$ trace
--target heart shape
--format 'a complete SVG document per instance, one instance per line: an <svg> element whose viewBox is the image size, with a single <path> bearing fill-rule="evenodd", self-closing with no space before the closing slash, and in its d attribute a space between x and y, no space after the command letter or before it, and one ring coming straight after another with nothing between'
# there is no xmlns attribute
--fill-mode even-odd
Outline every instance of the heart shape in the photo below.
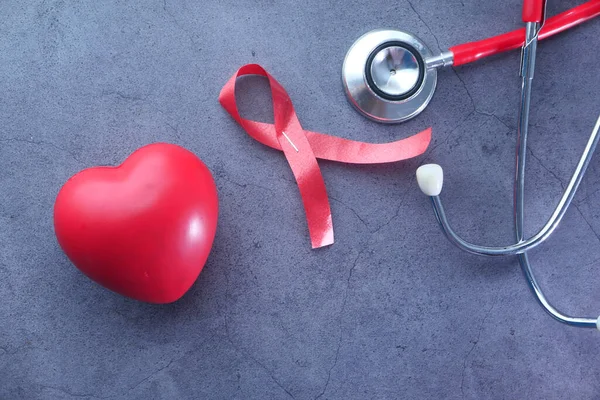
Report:
<svg viewBox="0 0 600 400"><path fill-rule="evenodd" d="M213 177L204 163L190 151L172 144L158 143L142 147L130 155L119 167L98 167L86 169L71 177L62 187L55 202L54 213L55 232L60 246L74 265L92 280L115 292L142 301L153 303L168 303L178 300L195 282L209 255L216 231L218 215L218 197Z"/></svg>

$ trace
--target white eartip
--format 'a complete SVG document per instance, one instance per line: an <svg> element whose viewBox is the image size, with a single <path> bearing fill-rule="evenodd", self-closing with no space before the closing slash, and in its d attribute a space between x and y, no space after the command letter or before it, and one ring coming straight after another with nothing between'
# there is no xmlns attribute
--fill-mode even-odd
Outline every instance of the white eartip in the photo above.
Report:
<svg viewBox="0 0 600 400"><path fill-rule="evenodd" d="M596 322L596 326L599 331L600 329L600 317L598 317Z"/></svg>
<svg viewBox="0 0 600 400"><path fill-rule="evenodd" d="M427 164L419 167L416 172L417 181L420 188L423 193L428 196L438 196L441 192L443 184L443 170L441 166L436 164Z"/></svg>

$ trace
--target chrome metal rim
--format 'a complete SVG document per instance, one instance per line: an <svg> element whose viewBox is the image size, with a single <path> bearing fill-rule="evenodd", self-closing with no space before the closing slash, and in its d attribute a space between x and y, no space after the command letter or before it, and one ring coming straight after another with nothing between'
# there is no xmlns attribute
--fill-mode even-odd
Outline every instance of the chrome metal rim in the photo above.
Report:
<svg viewBox="0 0 600 400"><path fill-rule="evenodd" d="M431 52L421 40L410 34L401 31L381 29L369 32L359 38L351 47L346 55L343 66L342 77L345 92L352 105L362 114L375 121L385 123L398 123L412 118L422 112L432 98L437 82L437 68L426 69L426 60L432 56ZM404 74L405 82L398 82L400 72ZM399 65L403 71L396 70ZM415 75L416 65L418 69Z"/></svg>

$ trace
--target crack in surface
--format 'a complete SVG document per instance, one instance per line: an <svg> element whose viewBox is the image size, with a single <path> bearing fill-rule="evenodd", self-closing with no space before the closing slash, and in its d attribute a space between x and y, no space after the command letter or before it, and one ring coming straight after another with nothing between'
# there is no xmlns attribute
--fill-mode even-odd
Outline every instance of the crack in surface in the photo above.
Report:
<svg viewBox="0 0 600 400"><path fill-rule="evenodd" d="M531 156L536 160L537 160L541 167L549 173L558 181L564 191L566 186L559 176L549 169L533 152L529 146L528 147ZM571 204L574 206L582 218L599 241L600 241L600 234L595 230L593 226L584 214L580 209L579 206L580 203L572 202Z"/></svg>
<svg viewBox="0 0 600 400"><path fill-rule="evenodd" d="M172 365L172 363L176 361L175 359L171 359L166 365L153 372L129 389L128 392L132 391L138 387L143 383L147 381L162 371L168 368Z"/></svg>
<svg viewBox="0 0 600 400"><path fill-rule="evenodd" d="M454 67L452 67L452 70L457 78L461 83L466 92L466 93L470 100L474 111L476 110L476 107L475 102L466 84Z"/></svg>
<svg viewBox="0 0 600 400"><path fill-rule="evenodd" d="M258 188L269 191L269 192L273 192L273 189L256 184L252 183L246 183L242 184L232 180L222 175L223 176L218 176L218 178L230 183L234 185L245 189L249 186L257 187Z"/></svg>
<svg viewBox="0 0 600 400"><path fill-rule="evenodd" d="M141 99L151 110L156 112L160 114L160 115L164 117L164 122L173 132L176 138L181 142L182 140L179 128L180 124L180 122L176 122L176 125L172 124L172 123L168 121L175 118L170 118L170 116L159 108L155 106L149 101L147 99Z"/></svg>
<svg viewBox="0 0 600 400"><path fill-rule="evenodd" d="M479 110L476 108L474 108L474 112L481 115L486 116L492 117L507 128L510 131L517 129L510 126L496 115L492 113L490 113L483 111Z"/></svg>
<svg viewBox="0 0 600 400"><path fill-rule="evenodd" d="M413 185L416 179L416 175L414 175L409 182L402 198L399 203L393 216L386 222L373 231L371 233L369 240L370 241L372 237L382 229L390 224L394 220L399 216L400 212L405 203L406 199L411 191L410 189Z"/></svg>
<svg viewBox="0 0 600 400"><path fill-rule="evenodd" d="M47 385L40 385L44 388L48 388L60 391L72 397L94 398L101 399L109 399L117 397L121 397L137 388L145 382L146 382L162 371L168 369L173 364L194 353L205 344L213 339L217 334L216 329L210 336L192 349L186 352L182 355L180 357L171 359L167 364L154 371L124 392L105 396L98 396L91 394L85 394L72 392L65 388Z"/></svg>
<svg viewBox="0 0 600 400"><path fill-rule="evenodd" d="M496 296L496 298L489 309L484 316L480 325L477 335L477 339L474 341L472 346L463 361L463 367L460 388L463 399L465 397L464 390L463 385L464 387L465 373L466 369L468 360L471 354L479 342L480 338L485 322L491 313L497 302L499 296Z"/></svg>
<svg viewBox="0 0 600 400"><path fill-rule="evenodd" d="M533 152L529 146L527 146L531 156L536 160L537 160L541 167L549 173L558 181L564 191L566 186L559 176L549 169ZM598 240L600 242L600 234L595 230L593 226L581 210L580 211L579 205L581 202L577 203L572 201L571 203L575 208ZM594 193L598 191L597 189ZM585 198L590 196L590 195Z"/></svg>
<svg viewBox="0 0 600 400"><path fill-rule="evenodd" d="M593 196L597 193L600 192L600 188L595 190L594 191L583 198L581 200L577 201L578 204L582 204L583 203L589 198Z"/></svg>
<svg viewBox="0 0 600 400"><path fill-rule="evenodd" d="M185 33L189 40L191 44L192 50L196 50L197 43L194 39L192 34L186 29L182 26L172 12L168 9L167 4L167 0L163 0L163 7L162 7L164 12L169 15L172 21L179 29Z"/></svg>
<svg viewBox="0 0 600 400"><path fill-rule="evenodd" d="M434 34L432 29L430 27L421 16L419 12L416 10L414 6L410 0L406 0L413 11L417 16L422 23L426 26L430 33L432 35L436 42L437 47L440 52L442 51L440 46L439 41L435 34Z"/></svg>
<svg viewBox="0 0 600 400"><path fill-rule="evenodd" d="M485 116L492 117L506 127L507 129L512 130L517 129L510 126L496 115L495 114L484 111L478 109L474 100L465 82L454 67L452 70L455 75L459 80L464 88L466 93L470 100L472 106L473 112Z"/></svg>
<svg viewBox="0 0 600 400"><path fill-rule="evenodd" d="M340 200L331 196L329 196L330 199L335 201L339 203L345 207L353 212L354 214L362 223L368 230L368 225L365 220L363 220L357 212L356 210Z"/></svg>
<svg viewBox="0 0 600 400"><path fill-rule="evenodd" d="M132 391L138 387L143 383L147 381L162 371L169 368L173 363L176 363L187 357L197 351L214 338L217 334L216 328L209 337L205 339L197 345L192 349L185 352L178 358L173 358L164 366L153 372L140 381L132 387L128 389L128 393ZM118 394L110 396L103 398L110 398L122 395L123 394Z"/></svg>
<svg viewBox="0 0 600 400"><path fill-rule="evenodd" d="M431 147L427 152L425 156L423 164L425 164L431 159L430 157L434 150L440 146L443 145L447 144L452 137L453 134L462 126L464 122L476 112L477 111L473 110L471 112L461 119L457 125L446 135L446 139L443 141Z"/></svg>
<svg viewBox="0 0 600 400"><path fill-rule="evenodd" d="M574 203L572 203L588 226L591 230L598 240L600 243L600 236L596 231L592 225L586 217L582 212L579 207L578 204Z"/></svg>
<svg viewBox="0 0 600 400"><path fill-rule="evenodd" d="M38 145L43 145L52 147L71 156L75 161L80 162L80 160L72 153L68 150L57 145L51 142L43 141L37 141L25 139L17 138L7 138L3 139L0 139L0 142L18 142L31 144Z"/></svg>
<svg viewBox="0 0 600 400"><path fill-rule="evenodd" d="M367 244L358 254L354 261L353 265L350 269L348 275L346 288L340 311L338 315L339 323L339 334L337 347L333 363L331 367L329 368L327 378L324 387L320 393L316 396L314 400L320 399L325 393L328 387L331 378L331 374L333 370L337 364L342 343L343 335L342 325L343 323L343 314L345 310L350 288L350 282L354 271L362 254L367 250L368 246Z"/></svg>
<svg viewBox="0 0 600 400"><path fill-rule="evenodd" d="M165 121L165 124L172 130L175 135L175 136L181 143L182 139L179 130L179 124L175 125L175 126L170 123L167 121Z"/></svg>
<svg viewBox="0 0 600 400"><path fill-rule="evenodd" d="M581 268L583 269L584 268L594 265L599 262L600 262L600 258L598 258L580 267Z"/></svg>
<svg viewBox="0 0 600 400"><path fill-rule="evenodd" d="M279 382L275 377L273 372L257 359L249 353L245 351L234 343L233 339L232 339L226 314L223 311L221 314L223 318L226 337L227 340L230 344L235 350L246 358L253 362L264 370L275 384L280 388L290 397L295 400L295 398L292 393ZM225 297L229 298L230 285L229 276L224 270L224 276L226 281L225 292Z"/></svg>
<svg viewBox="0 0 600 400"><path fill-rule="evenodd" d="M541 167L549 173L558 181L564 191L565 185L561 178L555 173L546 166L541 160L541 159L536 156L530 147L531 146L527 146L527 150L528 149L531 156L536 160L537 160Z"/></svg>
<svg viewBox="0 0 600 400"><path fill-rule="evenodd" d="M295 399L292 393L279 382L275 377L273 372L269 369L261 362L256 358L249 353L245 351L234 343L230 335L229 329L226 316L224 316L226 336L228 341L235 350L242 355L256 364L263 369L275 384L284 391L287 395L293 399Z"/></svg>
<svg viewBox="0 0 600 400"><path fill-rule="evenodd" d="M373 231L371 233L371 237L385 227L389 225L392 221L398 217L401 209L403 205L405 199L407 195L406 191L404 195L404 196L397 207L395 212L393 216L386 222ZM411 182L412 184L412 179ZM409 185L410 187L410 182Z"/></svg>

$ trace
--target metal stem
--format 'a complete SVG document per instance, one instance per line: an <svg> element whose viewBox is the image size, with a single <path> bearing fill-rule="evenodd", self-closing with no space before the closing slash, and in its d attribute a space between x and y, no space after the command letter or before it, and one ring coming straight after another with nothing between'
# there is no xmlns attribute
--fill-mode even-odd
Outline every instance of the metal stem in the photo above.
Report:
<svg viewBox="0 0 600 400"><path fill-rule="evenodd" d="M519 260L521 267L529 286L539 303L545 310L548 313L555 319L560 322L569 325L588 328L597 328L597 318L591 318L571 317L560 312L547 300L542 291L532 272L531 266L529 262L528 255L525 253L519 255Z"/></svg>
<svg viewBox="0 0 600 400"><path fill-rule="evenodd" d="M427 69L431 69L436 68L449 66L453 65L454 60L454 56L453 52L448 50L436 56L432 56L425 59L425 64Z"/></svg>
<svg viewBox="0 0 600 400"><path fill-rule="evenodd" d="M516 155L516 164L514 210L514 214L516 238L519 243L523 240L524 210L524 182L526 159L527 146L528 126L531 92L535 66L537 43L537 33L538 23L527 22L526 27L525 45L522 50L521 67L520 76L522 76L520 106L518 116Z"/></svg>
<svg viewBox="0 0 600 400"><path fill-rule="evenodd" d="M521 73L522 81L517 138L514 208L515 230L517 244L501 247L492 247L475 245L464 240L453 231L447 219L441 200L438 196L431 197L436 217L444 233L449 239L453 243L463 250L474 254L495 256L517 254L522 270L531 289L540 305L554 318L560 322L574 326L590 328L598 327L600 330L599 318L589 318L571 317L560 312L547 300L534 276L526 251L542 243L556 228L569 206L585 173L599 140L600 120L599 116L569 183L562 197L550 218L540 231L529 239L525 240L523 231L524 221L524 185L526 158L529 111L532 81L534 72L538 27L536 23L528 23L526 29L526 39L522 54Z"/></svg>
<svg viewBox="0 0 600 400"><path fill-rule="evenodd" d="M600 116L599 116L579 161L563 195L555 209L552 215L543 227L534 235L528 239L512 245L497 247L476 245L468 242L456 234L451 227L439 196L431 197L435 214L439 224L443 232L453 244L465 251L474 254L492 256L513 255L522 253L540 244L549 237L560 222L572 200L590 162L594 151L598 143L600 127Z"/></svg>
<svg viewBox="0 0 600 400"><path fill-rule="evenodd" d="M521 101L517 134L517 140L515 190L515 232L517 241L522 242L524 234L524 189L528 124L532 81L534 71L538 26L534 23L527 23L525 44L522 54L522 67L521 72L522 80ZM523 253L518 255L520 265L530 288L541 306L554 318L560 322L570 325L581 327L593 328L597 327L597 319L572 317L565 315L552 306L543 293L534 276L527 253Z"/></svg>

